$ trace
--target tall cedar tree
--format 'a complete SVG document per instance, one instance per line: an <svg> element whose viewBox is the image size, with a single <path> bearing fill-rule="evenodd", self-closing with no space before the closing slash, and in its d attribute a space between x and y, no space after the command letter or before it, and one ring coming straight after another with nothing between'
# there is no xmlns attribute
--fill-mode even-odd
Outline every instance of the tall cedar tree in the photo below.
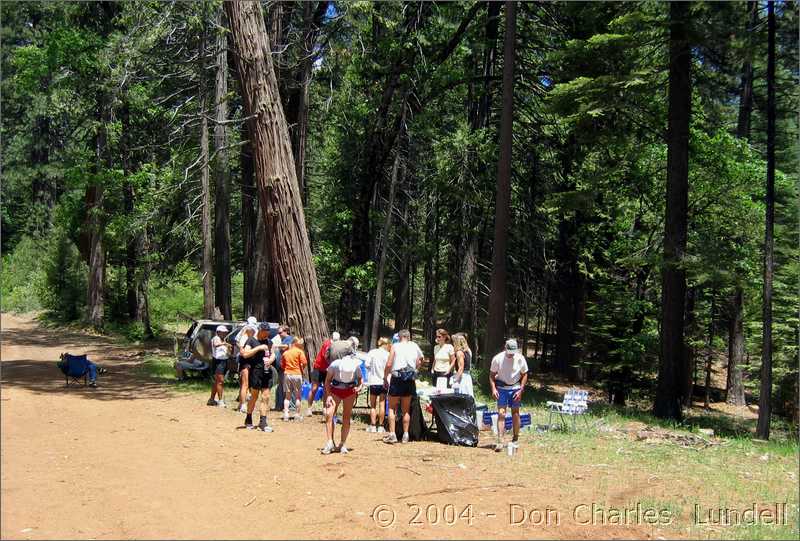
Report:
<svg viewBox="0 0 800 541"><path fill-rule="evenodd" d="M309 355L315 356L328 332L322 306L316 274L312 259L302 203L298 187L288 128L281 103L261 6L258 2L225 2L225 6L236 51L239 56L238 71L249 127L259 198L267 229L267 240L276 290L280 296L281 320L287 322L296 334L305 338Z"/></svg>
<svg viewBox="0 0 800 541"><path fill-rule="evenodd" d="M662 315L661 352L654 412L657 417L678 420L682 418L680 388L686 371L684 351L684 314L686 287L686 274L683 263L687 240L688 174L689 150L689 128L691 100L691 51L688 37L687 24L689 12L689 2L671 2L670 7L668 130L668 146L666 196L662 281Z"/></svg>

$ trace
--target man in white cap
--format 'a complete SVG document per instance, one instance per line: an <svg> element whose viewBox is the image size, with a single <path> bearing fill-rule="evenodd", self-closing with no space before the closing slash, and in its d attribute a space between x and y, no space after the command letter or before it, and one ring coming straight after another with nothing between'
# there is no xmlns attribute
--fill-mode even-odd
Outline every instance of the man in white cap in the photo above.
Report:
<svg viewBox="0 0 800 541"><path fill-rule="evenodd" d="M520 427L520 410L521 400L528 378L528 366L525 357L519 352L516 340L510 339L505 342L505 348L492 359L489 379L493 397L497 400L498 414L497 426L498 434L498 439L494 450L500 452L503 448L503 441L505 434L505 415L507 407L511 407L513 428L513 438L509 446L517 447Z"/></svg>

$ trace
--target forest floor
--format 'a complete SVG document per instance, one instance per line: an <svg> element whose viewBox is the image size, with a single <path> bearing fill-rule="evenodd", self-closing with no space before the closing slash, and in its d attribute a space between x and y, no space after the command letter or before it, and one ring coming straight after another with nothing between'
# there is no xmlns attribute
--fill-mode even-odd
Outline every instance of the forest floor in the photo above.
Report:
<svg viewBox="0 0 800 541"><path fill-rule="evenodd" d="M111 338L45 326L31 316L2 315L0 413L2 456L0 531L1 539L312 538L684 538L689 537L796 538L798 523L798 449L796 443L758 443L746 438L701 438L691 432L658 428L606 412L590 417L591 428L572 433L526 433L515 457L490 451L491 433L483 437L478 448L451 447L432 442L387 446L357 422L349 440L351 454L322 456L323 428L319 416L285 424L274 415L272 435L242 429L243 415L205 405L208 391L183 392L140 369L149 355L168 356L169 351L145 351ZM85 354L108 369L98 388L66 387L54 363L63 351ZM735 526L708 524L708 510L718 508L772 510L785 511L785 525ZM546 420L539 408L534 423Z"/></svg>

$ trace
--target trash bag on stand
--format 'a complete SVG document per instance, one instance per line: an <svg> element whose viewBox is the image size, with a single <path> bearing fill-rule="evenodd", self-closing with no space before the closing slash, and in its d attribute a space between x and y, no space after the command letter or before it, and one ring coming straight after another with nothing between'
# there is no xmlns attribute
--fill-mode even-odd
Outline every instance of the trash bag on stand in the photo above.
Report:
<svg viewBox="0 0 800 541"><path fill-rule="evenodd" d="M476 447L478 443L479 430L475 422L475 403L472 396L461 394L443 394L430 396L439 442L456 445Z"/></svg>

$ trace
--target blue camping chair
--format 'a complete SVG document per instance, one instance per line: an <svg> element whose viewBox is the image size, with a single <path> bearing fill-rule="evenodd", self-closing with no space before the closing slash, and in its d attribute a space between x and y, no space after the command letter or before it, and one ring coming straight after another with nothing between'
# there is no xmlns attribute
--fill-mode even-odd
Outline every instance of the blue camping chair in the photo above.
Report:
<svg viewBox="0 0 800 541"><path fill-rule="evenodd" d="M65 353L61 355L61 361L57 364L65 376L66 386L68 387L70 383L81 384L81 378L86 386L90 370L90 362L86 355L73 355Z"/></svg>

